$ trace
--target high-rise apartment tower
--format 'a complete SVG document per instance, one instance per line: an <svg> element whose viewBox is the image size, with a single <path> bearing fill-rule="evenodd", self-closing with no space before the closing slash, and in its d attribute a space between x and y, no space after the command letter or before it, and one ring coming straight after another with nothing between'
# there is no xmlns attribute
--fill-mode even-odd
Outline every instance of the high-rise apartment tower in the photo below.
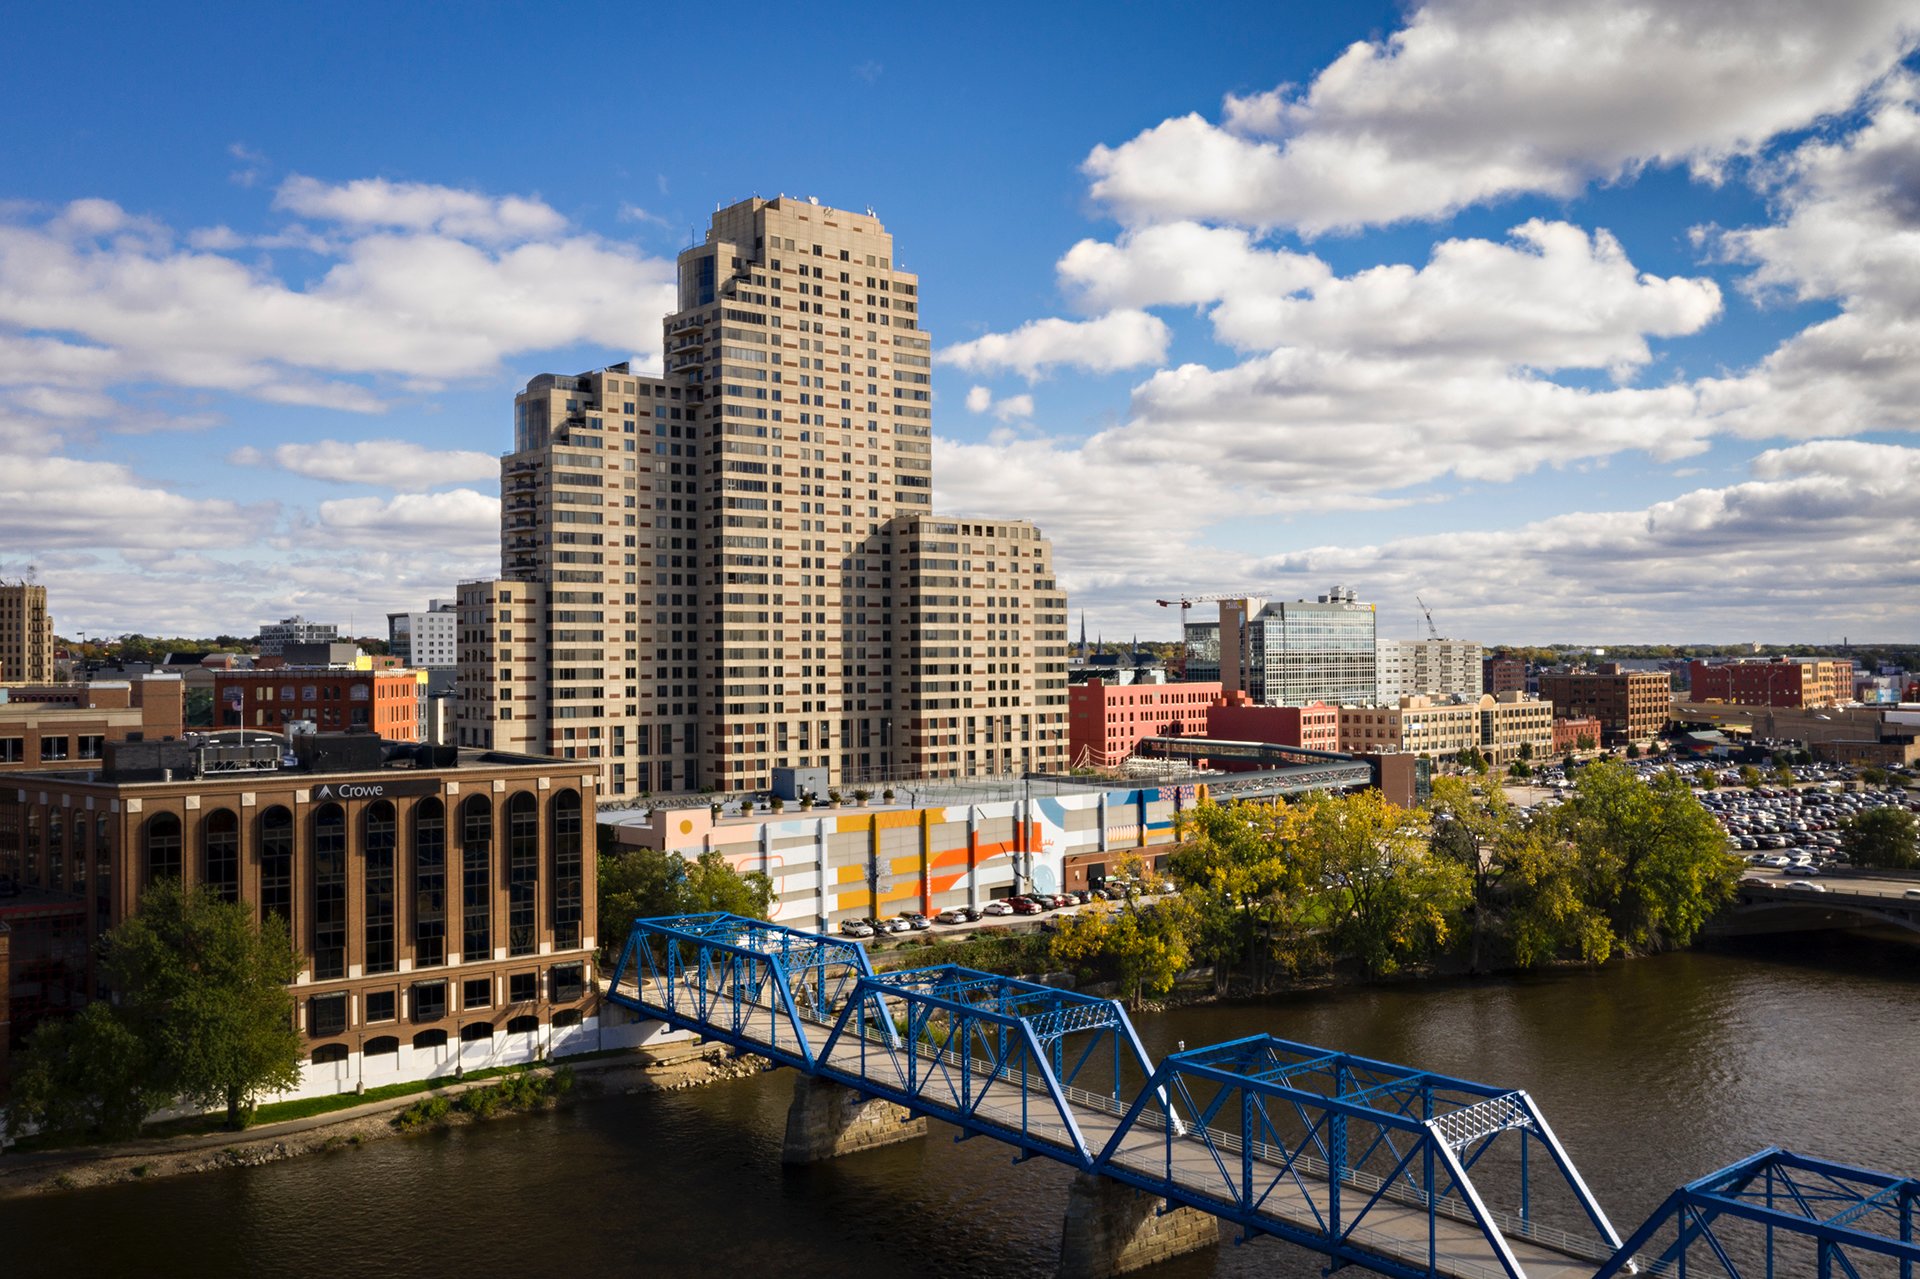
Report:
<svg viewBox="0 0 1920 1279"><path fill-rule="evenodd" d="M766 789L776 766L825 768L835 785L910 776L974 775L1063 766L1066 758L1066 605L1054 582L1051 547L1028 522L937 518L931 514L931 347L920 320L919 279L897 267L892 239L875 217L784 198L745 201L717 213L703 243L680 253L678 309L665 318L664 377L639 376L624 364L576 376L540 375L515 400L515 448L502 461L502 578L460 588L461 688L457 728L461 742L599 760L604 794Z"/></svg>

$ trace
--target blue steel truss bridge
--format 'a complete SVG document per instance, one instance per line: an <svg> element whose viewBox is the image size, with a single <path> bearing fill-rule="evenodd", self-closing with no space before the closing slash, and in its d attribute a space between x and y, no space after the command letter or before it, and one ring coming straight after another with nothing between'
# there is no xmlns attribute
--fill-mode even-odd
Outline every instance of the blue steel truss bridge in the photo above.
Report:
<svg viewBox="0 0 1920 1279"><path fill-rule="evenodd" d="M1323 1254L1334 1268L1352 1264L1399 1279L1599 1279L1646 1273L1747 1279L1913 1277L1916 1182L1772 1151L1679 1190L1627 1241L1619 1236L1527 1093L1261 1035L1150 1059L1117 1002L950 965L876 974L857 943L735 916L712 914L635 921L606 997L631 1011L959 1128L962 1139L986 1137L1166 1201L1214 1215L1249 1237L1268 1234Z"/></svg>

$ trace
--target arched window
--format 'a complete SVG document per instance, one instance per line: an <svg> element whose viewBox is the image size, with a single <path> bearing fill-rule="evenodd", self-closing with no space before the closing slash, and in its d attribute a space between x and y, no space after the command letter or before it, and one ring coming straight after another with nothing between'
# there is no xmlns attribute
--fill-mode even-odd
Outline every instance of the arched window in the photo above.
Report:
<svg viewBox="0 0 1920 1279"><path fill-rule="evenodd" d="M223 808L206 815L201 824L202 880L221 898L230 902L239 900L239 824L237 816L232 810Z"/></svg>
<svg viewBox="0 0 1920 1279"><path fill-rule="evenodd" d="M72 849L70 862L73 892L85 896L90 867L89 836L93 822L82 812L74 814L71 826Z"/></svg>
<svg viewBox="0 0 1920 1279"><path fill-rule="evenodd" d="M412 1047L416 1050L437 1050L445 1047L449 1041L445 1029L435 1029L418 1032L413 1036Z"/></svg>
<svg viewBox="0 0 1920 1279"><path fill-rule="evenodd" d="M531 792L519 792L509 799L506 812L507 836L508 934L510 956L532 955L535 951L536 899L539 866L538 851L538 802Z"/></svg>
<svg viewBox="0 0 1920 1279"><path fill-rule="evenodd" d="M381 1036L367 1041L363 1047L363 1056L367 1058L389 1055L397 1055L400 1047L400 1042L398 1038L393 1036Z"/></svg>
<svg viewBox="0 0 1920 1279"><path fill-rule="evenodd" d="M369 975L395 971L395 878L397 822L393 803L383 800L367 806L364 817L363 858L365 889L364 920L365 970Z"/></svg>
<svg viewBox="0 0 1920 1279"><path fill-rule="evenodd" d="M181 875L181 824L178 815L162 813L149 818L144 830L146 882L150 885L162 879L171 879L178 882Z"/></svg>
<svg viewBox="0 0 1920 1279"><path fill-rule="evenodd" d="M346 976L346 896L347 826L344 808L335 802L320 806L313 816L312 867L312 924L314 975L316 980L338 979Z"/></svg>
<svg viewBox="0 0 1920 1279"><path fill-rule="evenodd" d="M552 1025L557 1028L575 1027L582 1023L582 1012L578 1008L557 1010L552 1017Z"/></svg>
<svg viewBox="0 0 1920 1279"><path fill-rule="evenodd" d="M583 896L582 847L582 801L578 791L566 790L554 795L551 801L552 827L554 943L555 950L578 949L582 943Z"/></svg>
<svg viewBox="0 0 1920 1279"><path fill-rule="evenodd" d="M346 1045L336 1043L320 1045L313 1050L312 1057L313 1064L318 1065L339 1063L347 1060L349 1053Z"/></svg>
<svg viewBox="0 0 1920 1279"><path fill-rule="evenodd" d="M463 1043L468 1043L489 1040L494 1036L494 1028L490 1023L482 1022L468 1024L460 1028L460 1038Z"/></svg>
<svg viewBox="0 0 1920 1279"><path fill-rule="evenodd" d="M275 806L265 811L259 819L259 857L261 888L261 914L263 920L276 914L290 925L292 916L292 872L294 833L292 812L284 806Z"/></svg>
<svg viewBox="0 0 1920 1279"><path fill-rule="evenodd" d="M416 805L413 815L414 829L413 922L415 967L432 967L446 962L446 822L444 805L438 798L427 798Z"/></svg>
<svg viewBox="0 0 1920 1279"><path fill-rule="evenodd" d="M491 959L491 884L492 812L489 797L476 794L463 802L459 810L462 859L463 920L461 957L466 963Z"/></svg>
<svg viewBox="0 0 1920 1279"><path fill-rule="evenodd" d="M509 1034L526 1034L537 1033L539 1026L538 1017L531 1015L524 1015L511 1019L507 1024L506 1029Z"/></svg>

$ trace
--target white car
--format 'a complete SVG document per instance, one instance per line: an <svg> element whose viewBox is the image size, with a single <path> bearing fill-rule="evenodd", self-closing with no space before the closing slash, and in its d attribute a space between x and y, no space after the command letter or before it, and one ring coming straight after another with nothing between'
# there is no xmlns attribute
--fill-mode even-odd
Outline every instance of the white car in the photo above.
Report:
<svg viewBox="0 0 1920 1279"><path fill-rule="evenodd" d="M987 902L981 909L983 915L992 916L1008 916L1014 913L1013 908L1004 901L996 900Z"/></svg>

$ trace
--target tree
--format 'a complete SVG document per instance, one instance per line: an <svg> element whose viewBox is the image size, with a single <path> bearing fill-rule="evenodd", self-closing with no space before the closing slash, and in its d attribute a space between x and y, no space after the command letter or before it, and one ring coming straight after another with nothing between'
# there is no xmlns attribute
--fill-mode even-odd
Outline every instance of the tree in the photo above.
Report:
<svg viewBox="0 0 1920 1279"><path fill-rule="evenodd" d="M1889 779L1889 775L1885 769L1874 767L1868 767L1861 770L1859 780L1864 784L1869 786L1882 787L1887 786Z"/></svg>
<svg viewBox="0 0 1920 1279"><path fill-rule="evenodd" d="M1879 807L1847 818L1841 825L1841 848L1851 864L1857 867L1884 869L1913 869L1920 865L1920 848L1916 847L1918 824L1913 814L1901 808Z"/></svg>
<svg viewBox="0 0 1920 1279"><path fill-rule="evenodd" d="M1142 909L1130 904L1114 915L1086 912L1063 919L1048 948L1056 963L1110 965L1127 992L1130 1005L1137 1008L1145 996L1168 993L1189 962L1187 907L1177 898Z"/></svg>
<svg viewBox="0 0 1920 1279"><path fill-rule="evenodd" d="M1506 833L1495 856L1508 900L1507 932L1515 965L1523 969L1535 967L1572 952L1590 964L1604 963L1611 955L1615 939L1605 911L1588 898L1579 852L1572 844L1541 829L1515 829Z"/></svg>
<svg viewBox="0 0 1920 1279"><path fill-rule="evenodd" d="M1702 789L1710 791L1717 790L1720 784L1717 776L1713 769L1709 768L1701 772L1699 784Z"/></svg>
<svg viewBox="0 0 1920 1279"><path fill-rule="evenodd" d="M1342 796L1316 796L1304 805L1299 841L1309 858L1330 876L1346 907L1332 929L1341 952L1357 960L1370 975L1384 975L1429 957L1445 945L1470 892L1466 868L1442 858L1426 856L1427 824L1423 814L1397 807L1374 789Z"/></svg>
<svg viewBox="0 0 1920 1279"><path fill-rule="evenodd" d="M1589 733L1582 732L1576 735L1575 747L1578 751L1587 752L1594 750L1597 745L1596 739Z"/></svg>
<svg viewBox="0 0 1920 1279"><path fill-rule="evenodd" d="M1429 851L1463 868L1468 878L1471 921L1470 970L1481 971L1485 941L1496 906L1496 891L1502 869L1493 852L1518 825L1517 815L1500 787L1487 788L1485 795L1475 795L1472 788L1460 778L1435 778L1429 808L1430 830Z"/></svg>
<svg viewBox="0 0 1920 1279"><path fill-rule="evenodd" d="M1181 885L1190 941L1197 957L1214 966L1216 989L1224 991L1230 969L1239 961L1256 987L1265 989L1272 962L1293 974L1317 964L1322 950L1320 923L1320 869L1296 840L1300 811L1283 803L1246 803L1223 806L1206 802L1182 817L1187 842L1172 856L1171 870Z"/></svg>
<svg viewBox="0 0 1920 1279"><path fill-rule="evenodd" d="M1622 943L1639 949L1689 943L1709 917L1732 897L1742 863L1726 853L1724 831L1676 773L1662 773L1648 784L1614 761L1601 761L1582 769L1571 800L1554 811L1552 833L1568 840L1580 856L1585 901L1608 911L1613 933Z"/></svg>
<svg viewBox="0 0 1920 1279"><path fill-rule="evenodd" d="M1509 777L1525 779L1531 775L1531 767L1522 759L1517 759L1509 765L1508 772Z"/></svg>
<svg viewBox="0 0 1920 1279"><path fill-rule="evenodd" d="M1782 764L1775 771L1775 779L1780 785L1790 787L1794 784L1795 778L1791 769L1787 764Z"/></svg>
<svg viewBox="0 0 1920 1279"><path fill-rule="evenodd" d="M1518 756L1520 760L1530 762L1534 756L1534 749L1533 744L1529 741L1523 741L1518 750Z"/></svg>
<svg viewBox="0 0 1920 1279"><path fill-rule="evenodd" d="M1630 743L1626 746L1625 753L1625 757L1630 760L1635 760L1641 757L1642 752L1637 743Z"/></svg>
<svg viewBox="0 0 1920 1279"><path fill-rule="evenodd" d="M601 853L598 863L598 909L603 931L602 958L608 961L624 945L629 925L635 919L718 911L762 919L768 918L773 892L771 880L764 872L737 873L718 850L707 850L690 863L679 854L648 848L615 848Z"/></svg>
<svg viewBox="0 0 1920 1279"><path fill-rule="evenodd" d="M1751 765L1742 765L1739 770L1741 784L1752 790L1760 789L1763 779L1758 769Z"/></svg>
<svg viewBox="0 0 1920 1279"><path fill-rule="evenodd" d="M289 986L295 975L295 958L284 921L275 913L258 925L247 905L224 901L205 887L183 890L172 880L161 880L145 891L139 911L114 930L105 941L102 969L120 997L119 1014L144 1048L150 1067L146 1077L153 1090L205 1106L226 1105L228 1127L245 1127L262 1093L290 1088L298 1083L301 1051Z"/></svg>
<svg viewBox="0 0 1920 1279"><path fill-rule="evenodd" d="M28 1123L48 1133L120 1139L136 1135L147 1115L168 1099L148 1083L153 1064L144 1044L107 1002L97 1001L84 1007L75 1017L44 1022L28 1040L15 1074L8 1116L9 1130L16 1133Z"/></svg>

